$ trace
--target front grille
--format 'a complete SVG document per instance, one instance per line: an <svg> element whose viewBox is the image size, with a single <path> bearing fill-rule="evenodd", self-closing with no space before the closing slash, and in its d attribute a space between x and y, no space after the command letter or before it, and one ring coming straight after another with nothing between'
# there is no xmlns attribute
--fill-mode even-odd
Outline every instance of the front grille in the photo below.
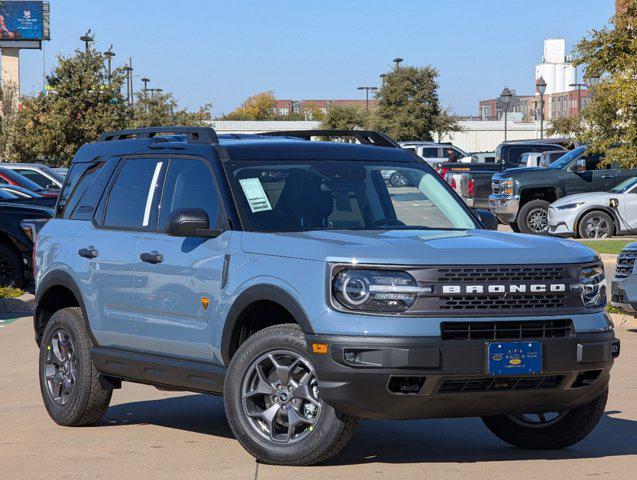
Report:
<svg viewBox="0 0 637 480"><path fill-rule="evenodd" d="M617 278L625 278L631 275L633 270L634 264L637 257L637 250L625 250L620 253L617 259L617 263L616 267L615 276Z"/></svg>
<svg viewBox="0 0 637 480"><path fill-rule="evenodd" d="M563 266L516 266L514 267L474 267L442 268L438 269L438 282L483 282L487 283L491 282L504 283L527 282L537 281L540 282L552 281L565 279L567 275L567 268Z"/></svg>
<svg viewBox="0 0 637 480"><path fill-rule="evenodd" d="M539 308L547 309L562 308L566 307L566 298L548 294L522 295L510 294L505 297L501 296L441 296L442 303L439 308L442 310L496 310L505 309L509 310Z"/></svg>
<svg viewBox="0 0 637 480"><path fill-rule="evenodd" d="M456 393L479 392L511 391L524 390L554 389L558 387L564 378L564 375L551 375L547 376L527 377L491 377L469 378L447 380L442 383L437 393Z"/></svg>
<svg viewBox="0 0 637 480"><path fill-rule="evenodd" d="M540 321L512 321L490 322L442 322L441 327L441 339L446 340L515 340L530 339L557 338L573 336L573 325L571 320L542 320Z"/></svg>

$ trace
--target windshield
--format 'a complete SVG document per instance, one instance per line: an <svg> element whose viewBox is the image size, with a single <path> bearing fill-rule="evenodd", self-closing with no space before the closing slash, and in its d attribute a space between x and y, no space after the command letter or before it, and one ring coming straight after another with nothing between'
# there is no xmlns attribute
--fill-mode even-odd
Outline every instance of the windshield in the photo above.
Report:
<svg viewBox="0 0 637 480"><path fill-rule="evenodd" d="M414 164L410 165L359 161L305 161L265 162L234 161L227 164L232 187L244 228L251 231L357 230L426 229L454 229L463 230L477 228L476 223L458 201L448 190L436 174Z"/></svg>
<svg viewBox="0 0 637 480"><path fill-rule="evenodd" d="M583 154L587 151L585 146L581 146L566 153L558 159L549 165L548 168L561 170Z"/></svg>
<svg viewBox="0 0 637 480"><path fill-rule="evenodd" d="M616 193L624 193L637 184L637 177L633 177L625 180L620 183L611 189L611 192Z"/></svg>

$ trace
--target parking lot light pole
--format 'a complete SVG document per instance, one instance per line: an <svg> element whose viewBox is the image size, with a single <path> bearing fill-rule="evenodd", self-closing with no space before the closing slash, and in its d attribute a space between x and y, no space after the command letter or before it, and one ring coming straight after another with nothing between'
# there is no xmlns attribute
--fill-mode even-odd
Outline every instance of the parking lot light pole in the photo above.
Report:
<svg viewBox="0 0 637 480"><path fill-rule="evenodd" d="M80 41L84 42L85 44L85 52L89 53L88 52L90 47L90 43L94 41L94 37L91 33L91 29L89 29L85 34L79 37Z"/></svg>
<svg viewBox="0 0 637 480"><path fill-rule="evenodd" d="M577 113L579 114L581 111L581 91L582 87L588 86L584 83L573 83L568 85L571 87L576 87L577 89Z"/></svg>
<svg viewBox="0 0 637 480"><path fill-rule="evenodd" d="M398 57L392 60L395 64L395 70L398 70L400 67L400 63L403 62L403 58Z"/></svg>
<svg viewBox="0 0 637 480"><path fill-rule="evenodd" d="M540 139L543 139L543 134L544 112L544 101L543 97L546 90L547 84L541 75L540 77L536 82L536 87L538 92L540 96Z"/></svg>
<svg viewBox="0 0 637 480"><path fill-rule="evenodd" d="M144 85L143 87L144 97L146 97L148 92L148 84L150 81L150 79L146 77L145 77L140 80L142 81Z"/></svg>
<svg viewBox="0 0 637 480"><path fill-rule="evenodd" d="M379 76L381 79L382 83L382 87L386 86L385 85L385 80L387 76L387 74L383 73L384 74L380 74Z"/></svg>
<svg viewBox="0 0 637 480"><path fill-rule="evenodd" d="M364 90L366 91L366 110L369 110L369 94L370 90L373 91L379 90L377 89L379 88L372 86L360 86L356 88L361 91Z"/></svg>
<svg viewBox="0 0 637 480"><path fill-rule="evenodd" d="M111 45L107 51L103 53L107 59L108 71L108 80L109 84L111 83L112 71L112 59L115 55L115 54L112 49L113 49L113 45Z"/></svg>
<svg viewBox="0 0 637 480"><path fill-rule="evenodd" d="M504 141L507 142L507 134L508 112L508 107L512 97L512 94L508 87L505 87L502 92L500 97L504 106Z"/></svg>
<svg viewBox="0 0 637 480"><path fill-rule="evenodd" d="M589 98L592 97L594 88L599 84L600 80L600 78L596 76L592 76L590 77L584 77L584 83L586 84L587 88L589 91Z"/></svg>

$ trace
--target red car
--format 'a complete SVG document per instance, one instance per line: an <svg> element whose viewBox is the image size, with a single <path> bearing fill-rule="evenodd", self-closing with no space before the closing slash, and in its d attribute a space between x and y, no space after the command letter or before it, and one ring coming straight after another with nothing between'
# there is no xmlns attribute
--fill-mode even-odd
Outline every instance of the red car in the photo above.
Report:
<svg viewBox="0 0 637 480"><path fill-rule="evenodd" d="M57 197L59 193L59 190L48 190L41 187L41 186L20 174L10 169L0 167L0 183L8 184L22 187L45 197Z"/></svg>

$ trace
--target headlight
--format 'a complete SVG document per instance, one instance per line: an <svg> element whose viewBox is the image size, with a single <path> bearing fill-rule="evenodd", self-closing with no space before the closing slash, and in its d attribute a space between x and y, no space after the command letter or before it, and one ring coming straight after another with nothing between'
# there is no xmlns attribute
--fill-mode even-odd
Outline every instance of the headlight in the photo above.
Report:
<svg viewBox="0 0 637 480"><path fill-rule="evenodd" d="M513 195L513 179L509 178L510 179L502 180L500 183L500 193L507 195Z"/></svg>
<svg viewBox="0 0 637 480"><path fill-rule="evenodd" d="M606 287L604 271L601 265L593 266L584 268L580 271L579 282L578 286L584 307L603 307L606 303Z"/></svg>
<svg viewBox="0 0 637 480"><path fill-rule="evenodd" d="M413 306L419 294L424 293L431 293L431 289L420 287L411 275L401 271L352 269L347 269L338 273L334 278L332 284L333 295L340 305L350 310L363 311L387 312L392 313L405 311Z"/></svg>
<svg viewBox="0 0 637 480"><path fill-rule="evenodd" d="M556 207L557 209L562 210L573 209L578 207L584 204L584 202L578 202L576 203L572 203Z"/></svg>

